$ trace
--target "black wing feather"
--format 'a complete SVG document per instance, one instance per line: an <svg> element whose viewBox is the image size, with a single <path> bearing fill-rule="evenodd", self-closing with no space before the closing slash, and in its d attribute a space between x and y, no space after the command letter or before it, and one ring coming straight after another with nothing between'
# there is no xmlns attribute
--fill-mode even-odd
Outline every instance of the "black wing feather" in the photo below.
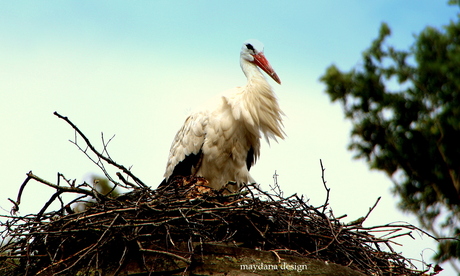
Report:
<svg viewBox="0 0 460 276"><path fill-rule="evenodd" d="M178 163L174 168L173 172L169 177L167 182L166 178L162 181L158 187L162 187L167 185L169 181L173 179L175 175L176 176L189 176L195 173L198 168L200 165L202 157L202 152L201 150L196 154L191 154L185 157L185 159Z"/></svg>
<svg viewBox="0 0 460 276"><path fill-rule="evenodd" d="M202 151L200 150L197 154L193 154L193 153L185 157L185 159L180 162L176 165L170 178L177 175L186 176L192 175L198 168L201 162L202 155ZM194 169L194 171L191 170Z"/></svg>
<svg viewBox="0 0 460 276"><path fill-rule="evenodd" d="M246 163L248 171L249 171L252 165L254 165L254 149L251 147L248 152L246 160Z"/></svg>

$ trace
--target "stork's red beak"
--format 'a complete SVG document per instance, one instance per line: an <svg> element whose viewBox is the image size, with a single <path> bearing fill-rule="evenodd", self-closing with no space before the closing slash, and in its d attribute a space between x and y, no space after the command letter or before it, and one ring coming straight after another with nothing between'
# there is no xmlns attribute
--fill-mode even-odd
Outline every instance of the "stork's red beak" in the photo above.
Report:
<svg viewBox="0 0 460 276"><path fill-rule="evenodd" d="M258 54L253 55L254 59L254 64L255 64L264 71L275 81L279 84L281 84L281 82L278 76L264 55L263 52L259 52Z"/></svg>

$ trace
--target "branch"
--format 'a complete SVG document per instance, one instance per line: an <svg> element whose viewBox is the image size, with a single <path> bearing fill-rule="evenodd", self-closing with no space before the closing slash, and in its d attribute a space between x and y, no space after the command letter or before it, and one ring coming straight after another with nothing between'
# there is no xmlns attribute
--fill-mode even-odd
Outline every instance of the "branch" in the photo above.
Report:
<svg viewBox="0 0 460 276"><path fill-rule="evenodd" d="M328 188L326 184L328 182L325 179L325 168L323 166L321 158L320 160L320 164L322 172L322 174L321 176L324 187L325 188L327 193L325 203L324 203L322 212L324 215L327 206L328 206L329 197L330 193L330 188Z"/></svg>
<svg viewBox="0 0 460 276"><path fill-rule="evenodd" d="M61 119L65 121L77 132L80 137L82 137L85 142L87 146L99 159L104 161L111 165L112 165L121 170L133 179L137 184L143 188L148 188L142 181L133 174L127 168L122 165L119 164L114 161L109 157L107 157L97 151L86 136L80 131L78 127L69 120L68 117L63 116L56 112L54 112L54 115ZM106 144L104 146L104 150L107 154ZM113 137L108 141L107 145L110 141L111 141Z"/></svg>
<svg viewBox="0 0 460 276"><path fill-rule="evenodd" d="M275 169L275 172L273 176L274 182L273 186L269 184L269 186L273 192L274 192L277 197L283 197L283 190L282 192L281 188L278 183L278 175Z"/></svg>
<svg viewBox="0 0 460 276"><path fill-rule="evenodd" d="M161 254L173 257L178 259L188 264L191 264L191 262L190 260L178 255L174 254L170 252L157 250L147 249L143 248L142 245L138 239L137 242L137 243L139 247L139 251L143 252L147 252Z"/></svg>
<svg viewBox="0 0 460 276"><path fill-rule="evenodd" d="M364 218L365 221L367 218L377 205L379 202L381 198L380 196L379 196L374 204L370 209L369 207L369 210L365 217Z"/></svg>
<svg viewBox="0 0 460 276"><path fill-rule="evenodd" d="M66 192L84 194L92 197L96 196L94 194L95 191L83 189L76 187L70 187L60 186L49 182L35 175L34 175L31 170L27 175L28 177L55 189L62 192Z"/></svg>
<svg viewBox="0 0 460 276"><path fill-rule="evenodd" d="M381 198L382 197L378 197L376 201L372 207L370 207L368 213L363 217L361 217L347 224L347 226L358 225L360 225L361 226L366 219L367 219L370 214L374 209L377 205Z"/></svg>
<svg viewBox="0 0 460 276"><path fill-rule="evenodd" d="M9 198L7 199L15 205L13 207L10 213L15 214L19 209L19 205L21 201L23 191L25 187L31 179L33 179L41 183L53 188L57 190L56 194L54 194L52 198L47 203L44 208L45 209L55 200L57 196L64 192L77 193L87 195L92 197L96 197L94 193L97 191L82 189L74 186L68 187L57 185L47 181L33 174L31 170L27 173L27 177L21 186L16 201ZM44 210L42 209L39 214L43 214ZM62 174L58 174L58 177L64 176Z"/></svg>

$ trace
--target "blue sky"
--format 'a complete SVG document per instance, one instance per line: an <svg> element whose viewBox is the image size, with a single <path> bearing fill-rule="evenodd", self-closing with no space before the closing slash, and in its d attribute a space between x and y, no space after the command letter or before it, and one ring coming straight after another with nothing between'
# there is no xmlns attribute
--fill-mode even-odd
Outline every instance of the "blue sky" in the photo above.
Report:
<svg viewBox="0 0 460 276"><path fill-rule="evenodd" d="M0 1L0 132L2 136L0 147L0 173L2 177L0 207L8 211L12 205L5 198L13 198L29 170L53 182L58 172L82 182L93 173L101 174L68 140L73 138L73 132L66 124L52 115L55 110L70 118L100 148L101 131L107 138L116 135L109 148L113 159L127 166L133 165L133 172L145 182L154 187L162 180L171 141L190 110L214 95L230 88L244 84L245 79L239 67L239 52L242 42L249 38L257 38L265 44L265 54L280 77L283 85L272 83L286 116L285 127L288 138L270 146L263 144L261 158L252 170L253 177L268 189L275 169L279 175L279 182L286 194L305 194L313 205L322 205L326 196L320 177L319 158L325 164L328 183L331 188L331 205L336 215L347 214L350 221L363 216L379 195L383 199L367 222L369 226L400 220L415 223L415 219L396 210L396 200L390 193L392 182L382 173L369 171L365 162L352 160L353 153L347 151L350 126L343 118L340 106L331 104L319 79L329 64L335 64L345 71L359 65L361 54L377 35L381 22L387 22L393 31L388 43L406 49L413 43L415 35L428 25L439 27L456 18L458 7L448 7L445 1L378 1L86 1ZM25 192L21 214L37 212L53 191L34 183ZM434 246L426 237L414 242L406 241L396 249L419 259L421 250ZM432 251L424 250L423 257L428 260Z"/></svg>

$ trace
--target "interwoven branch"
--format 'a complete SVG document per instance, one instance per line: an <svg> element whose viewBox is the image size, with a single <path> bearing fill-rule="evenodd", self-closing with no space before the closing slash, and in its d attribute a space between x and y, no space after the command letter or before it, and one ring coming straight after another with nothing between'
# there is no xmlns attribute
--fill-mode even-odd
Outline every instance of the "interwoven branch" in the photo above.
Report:
<svg viewBox="0 0 460 276"><path fill-rule="evenodd" d="M63 116L56 112L54 113L57 117L67 122L84 141L87 147L98 157L98 161L95 161L87 155L87 156L102 169L108 178L111 179L110 175L107 172L103 166L103 164L99 162L100 159L111 165L119 169L124 173L133 179L137 185L138 185L142 188L147 188L147 186L128 169L124 166L117 163L109 156L107 149L107 145L111 141L113 137L106 143L105 143L103 138L104 145L104 149L102 153L98 152L89 140L77 126L68 119L68 117ZM79 147L82 152L86 153L86 151L78 145L76 137L74 141L70 141ZM104 151L108 156L103 155ZM112 181L116 183L116 181Z"/></svg>
<svg viewBox="0 0 460 276"><path fill-rule="evenodd" d="M60 118L66 121L85 142L86 146L101 160L119 169L135 182L130 182L120 173L116 173L124 186L133 188L130 192L117 197L101 194L88 183L77 184L58 173L57 184L45 180L30 172L20 187L17 199L13 203L12 215L2 217L7 221L0 220L0 275L6 263L12 264L16 269L13 275L68 275L88 271L93 267L108 269L115 275L133 258L143 261L144 271L151 272L159 260L187 269L195 250L205 243L225 243L247 248L271 251L280 259L280 253L314 258L347 266L369 275L421 275L427 271L416 271L410 261L394 251L392 246L397 245L396 238L403 236L412 236L413 230L430 236L416 227L405 223L393 223L371 227L363 227L362 223L376 207L378 200L358 222L345 223L328 211L330 189L326 185L323 165L321 161L323 187L328 191L324 205L317 207L310 206L305 198L296 194L284 198L275 173L272 193L261 190L258 185L246 185L239 193L229 194L209 188L205 179L196 177L175 177L167 186L154 190L149 188L129 170L113 161L107 150L107 143L103 140L104 148L100 154L86 137L68 118L55 113ZM54 193L37 214L22 216L15 215L20 207L22 192L32 180L55 189ZM78 194L77 198L67 203L62 201L62 194ZM49 206L58 199L61 203L59 210L48 211ZM82 212L75 212L73 206L78 203L86 206Z"/></svg>

